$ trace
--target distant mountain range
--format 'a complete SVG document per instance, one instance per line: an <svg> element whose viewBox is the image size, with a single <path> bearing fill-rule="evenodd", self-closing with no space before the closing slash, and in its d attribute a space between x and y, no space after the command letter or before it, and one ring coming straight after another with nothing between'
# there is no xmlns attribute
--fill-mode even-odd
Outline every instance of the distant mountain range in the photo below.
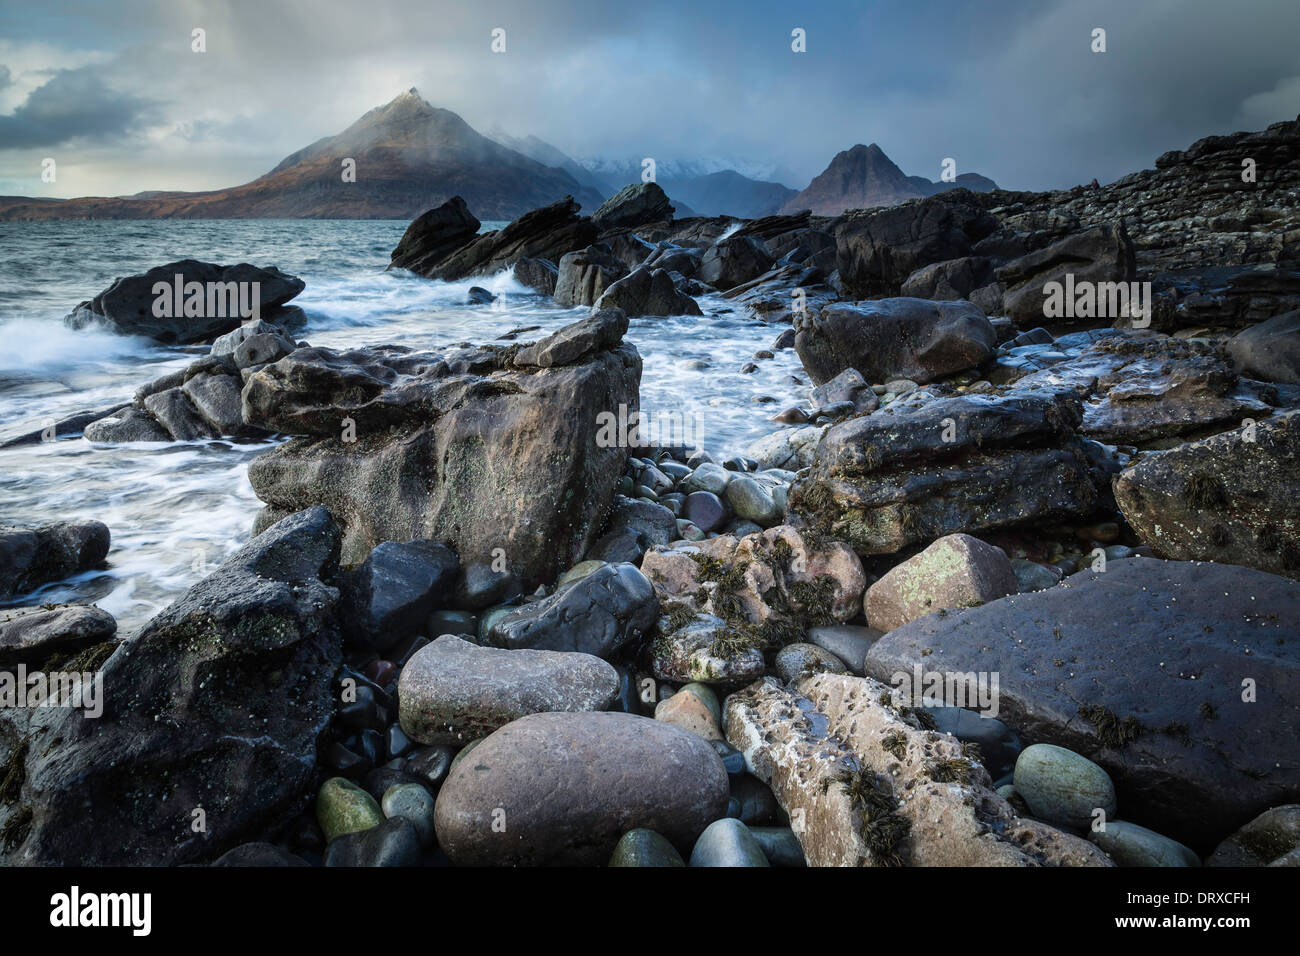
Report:
<svg viewBox="0 0 1300 956"><path fill-rule="evenodd" d="M28 197L0 197L0 220L198 218L413 218L459 194L481 220L508 220L571 194L589 215L623 186L642 181L640 158L575 160L537 136L515 137L495 128L485 137L453 112L432 106L414 88L364 115L339 135L322 139L286 157L267 174L241 186L204 192L148 191L128 197L90 197L64 200ZM792 175L770 164L740 162L741 171L718 159L656 161L656 180L674 202L677 217L726 215L751 218L811 208L815 214L836 215L848 208L893 204L960 185L984 192L997 186L990 180L974 174L959 175L955 183L939 183L903 174L875 144L855 147L836 156L828 168L800 193L768 177ZM344 181L345 160L355 163L355 181Z"/></svg>
<svg viewBox="0 0 1300 956"><path fill-rule="evenodd" d="M431 106L412 88L382 107L369 111L339 135L324 138L285 158L269 173L245 185L208 192L159 192L132 197L61 200L0 197L0 219L95 218L413 218L459 194L481 220L507 220L571 194L590 213L606 198L563 170L543 164L478 133L456 113ZM356 182L344 182L344 159L355 160Z"/></svg>
<svg viewBox="0 0 1300 956"><path fill-rule="evenodd" d="M838 215L847 209L895 205L910 199L932 195L950 188L963 187L979 192L989 192L999 187L992 180L975 173L958 174L953 182L934 182L919 176L906 176L879 146L873 143L869 146L857 145L836 155L827 168L813 180L807 188L787 200L780 211L788 214L810 208L815 215Z"/></svg>

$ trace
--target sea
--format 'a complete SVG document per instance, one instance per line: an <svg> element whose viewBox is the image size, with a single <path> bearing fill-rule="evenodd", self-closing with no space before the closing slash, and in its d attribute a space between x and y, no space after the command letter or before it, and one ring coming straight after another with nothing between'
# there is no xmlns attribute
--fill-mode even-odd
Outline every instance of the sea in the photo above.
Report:
<svg viewBox="0 0 1300 956"><path fill-rule="evenodd" d="M405 220L106 220L0 223L0 442L84 411L128 402L137 387L205 355L207 346L176 347L93 328L76 331L64 326L64 316L119 278L182 259L275 266L306 281L305 291L293 302L307 312L308 326L294 334L316 346L344 348L393 343L432 351L462 342L489 343L520 327L540 326L516 339L529 342L588 314L587 307L563 309L517 282L509 270L456 283L428 280L404 271L387 271L390 254L408 224ZM113 537L106 567L5 600L0 607L61 602L94 603L118 617L120 636L128 636L249 540L254 517L261 506L247 479L248 462L274 445L276 440L242 443L225 440L107 445L70 438L0 450L0 524L37 525L78 518L103 521ZM727 457L777 428L770 417L807 396L806 378L792 349L778 352L749 373L741 372L759 350L768 349L783 327L764 323L718 295L698 299L705 316L632 319L627 337L642 354L641 406L648 416L685 424L696 446ZM491 305L467 305L467 290L476 284L499 296Z"/></svg>

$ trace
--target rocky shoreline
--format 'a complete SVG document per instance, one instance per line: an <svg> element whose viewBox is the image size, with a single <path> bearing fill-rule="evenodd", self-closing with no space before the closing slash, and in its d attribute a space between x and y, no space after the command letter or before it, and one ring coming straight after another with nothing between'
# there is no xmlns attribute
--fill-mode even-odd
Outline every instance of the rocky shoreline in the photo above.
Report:
<svg viewBox="0 0 1300 956"><path fill-rule="evenodd" d="M520 329L499 341L423 352L395 343L339 351L302 341L301 281L274 268L181 261L126 278L76 308L67 323L212 347L182 371L142 385L132 398L7 442L269 441L248 472L263 507L247 544L132 636L93 604L0 609L0 771L0 864L23 865L1199 866L1300 864L1300 478L1300 119L1256 133L1206 139L1110 186L1042 194L952 190L887 208L824 216L674 218L671 199L654 183L626 187L588 217L568 198L488 233L459 196L413 220L392 256L392 267L448 282L509 270L539 296L591 314L533 342ZM630 317L699 315L704 294L774 327L754 365L793 348L807 377L807 403L754 411L772 419L771 434L731 458L622 427L640 411L642 355L628 338ZM11 600L106 561L110 529L95 521L0 529L0 599ZM261 317L160 318L151 307L154 279L260 283ZM19 674L70 675L78 700L102 684L98 708L34 705ZM1089 309L1050 316L1044 301L1052 285L1098 291ZM1120 288L1151 283L1145 307L1106 312ZM1259 183L1241 182L1240 157L1258 159Z"/></svg>

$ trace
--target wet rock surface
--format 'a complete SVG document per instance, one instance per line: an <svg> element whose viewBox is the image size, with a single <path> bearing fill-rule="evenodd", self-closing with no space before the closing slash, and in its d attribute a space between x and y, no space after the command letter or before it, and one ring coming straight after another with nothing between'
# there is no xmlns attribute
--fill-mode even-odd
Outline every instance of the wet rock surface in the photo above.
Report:
<svg viewBox="0 0 1300 956"><path fill-rule="evenodd" d="M1000 719L1031 740L1065 747L1096 762L1112 776L1126 818L1158 821L1164 834L1204 850L1220 829L1240 825L1267 807L1296 800L1300 779L1287 761L1295 734L1296 641L1293 608L1300 594L1297 582L1241 567L1132 558L1109 563L1105 572L1082 571L1051 590L1007 597L957 614L930 615L895 630L876 642L866 656L867 673L882 679L917 666L943 673L983 672L1000 674ZM1260 690L1255 700L1242 699L1249 685Z"/></svg>
<svg viewBox="0 0 1300 956"><path fill-rule="evenodd" d="M12 864L78 864L183 863L211 857L266 833L303 804L316 766L317 744L335 710L333 676L340 660L340 640L330 618L339 593L329 582L337 571L339 532L325 509L318 507L290 516L252 541L110 655L102 667L103 684L118 689L102 698L103 715L90 719L83 710L53 709L33 711L22 742L14 738L14 726L0 724L0 735L11 757L17 747L27 754L13 800L0 806L0 825L7 833L0 857ZM194 809L222 807L207 817L207 833L192 830Z"/></svg>
<svg viewBox="0 0 1300 956"><path fill-rule="evenodd" d="M703 738L669 724L627 714L594 713L586 714L538 714L517 720L489 736L454 770L440 792L436 814L439 843L453 862L464 864L605 864L625 832L642 827L659 833L680 851L690 848L707 826L724 815L727 799L727 776L719 757ZM492 827L494 807L504 815L505 829Z"/></svg>

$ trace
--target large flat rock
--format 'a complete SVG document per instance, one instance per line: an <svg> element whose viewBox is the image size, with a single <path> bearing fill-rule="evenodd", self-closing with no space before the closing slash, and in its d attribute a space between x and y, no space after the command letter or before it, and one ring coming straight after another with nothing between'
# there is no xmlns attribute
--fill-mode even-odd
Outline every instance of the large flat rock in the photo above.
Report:
<svg viewBox="0 0 1300 956"><path fill-rule="evenodd" d="M1120 815L1199 848L1208 848L1264 809L1300 798L1300 768L1295 760L1300 721L1300 583L1243 567L1134 558L1110 562L1105 572L1081 571L1055 589L1007 597L968 611L929 615L896 629L875 643L866 656L866 673L888 683L895 672L997 673L1000 683L1000 718L1034 743L1053 743L1089 757L1110 772L1118 790ZM1255 700L1242 699L1252 686Z"/></svg>

